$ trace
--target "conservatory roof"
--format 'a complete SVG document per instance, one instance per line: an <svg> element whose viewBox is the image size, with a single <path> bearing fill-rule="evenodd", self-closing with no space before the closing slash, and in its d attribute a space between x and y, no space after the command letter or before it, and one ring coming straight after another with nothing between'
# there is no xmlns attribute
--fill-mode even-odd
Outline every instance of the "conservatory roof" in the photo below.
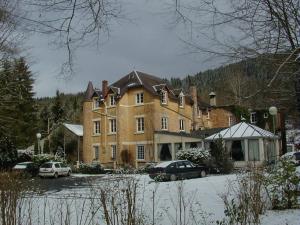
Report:
<svg viewBox="0 0 300 225"><path fill-rule="evenodd" d="M82 125L74 124L70 124L64 123L63 125L69 130L76 135L81 137L82 135L83 137L83 127Z"/></svg>
<svg viewBox="0 0 300 225"><path fill-rule="evenodd" d="M221 131L210 136L205 139L206 140L212 140L221 138L224 139L236 139L255 138L268 138L277 139L278 137L272 133L268 131L251 124L249 124L245 122L241 122Z"/></svg>

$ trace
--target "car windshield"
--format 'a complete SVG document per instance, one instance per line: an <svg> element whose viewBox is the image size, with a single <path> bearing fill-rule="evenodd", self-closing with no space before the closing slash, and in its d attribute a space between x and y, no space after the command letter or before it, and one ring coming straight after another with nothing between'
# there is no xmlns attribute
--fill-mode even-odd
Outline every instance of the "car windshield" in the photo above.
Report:
<svg viewBox="0 0 300 225"><path fill-rule="evenodd" d="M52 163L45 163L40 167L43 168L52 168Z"/></svg>

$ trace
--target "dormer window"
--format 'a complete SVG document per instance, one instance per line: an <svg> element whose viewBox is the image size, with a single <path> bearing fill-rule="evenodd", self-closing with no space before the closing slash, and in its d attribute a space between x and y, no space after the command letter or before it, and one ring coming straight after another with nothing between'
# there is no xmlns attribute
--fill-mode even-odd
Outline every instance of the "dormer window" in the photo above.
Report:
<svg viewBox="0 0 300 225"><path fill-rule="evenodd" d="M179 96L179 107L183 108L184 106L184 95L181 93Z"/></svg>
<svg viewBox="0 0 300 225"><path fill-rule="evenodd" d="M202 116L202 111L199 107L198 109L198 118L201 118Z"/></svg>
<svg viewBox="0 0 300 225"><path fill-rule="evenodd" d="M110 106L115 106L116 104L116 100L115 95L109 95L109 100Z"/></svg>
<svg viewBox="0 0 300 225"><path fill-rule="evenodd" d="M167 91L162 90L161 93L161 104L167 104L167 99L168 95Z"/></svg>
<svg viewBox="0 0 300 225"><path fill-rule="evenodd" d="M251 112L250 115L250 123L255 123L253 124L257 123L257 119L256 112Z"/></svg>
<svg viewBox="0 0 300 225"><path fill-rule="evenodd" d="M96 109L100 107L100 105L99 98L94 98L93 104L93 108Z"/></svg>

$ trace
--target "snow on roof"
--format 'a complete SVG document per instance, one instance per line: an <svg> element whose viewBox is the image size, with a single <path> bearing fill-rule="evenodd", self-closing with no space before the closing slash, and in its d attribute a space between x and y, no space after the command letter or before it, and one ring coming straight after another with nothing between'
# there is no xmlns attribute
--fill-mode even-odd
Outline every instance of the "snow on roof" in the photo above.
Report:
<svg viewBox="0 0 300 225"><path fill-rule="evenodd" d="M83 136L83 127L82 125L74 124L70 124L64 123L63 125L69 130L75 134L75 135L79 136Z"/></svg>
<svg viewBox="0 0 300 225"><path fill-rule="evenodd" d="M251 138L272 138L276 140L277 136L270 132L251 124L249 124L245 122L241 122L228 128L221 131L206 138L205 140L212 140L220 138L227 139L232 139Z"/></svg>

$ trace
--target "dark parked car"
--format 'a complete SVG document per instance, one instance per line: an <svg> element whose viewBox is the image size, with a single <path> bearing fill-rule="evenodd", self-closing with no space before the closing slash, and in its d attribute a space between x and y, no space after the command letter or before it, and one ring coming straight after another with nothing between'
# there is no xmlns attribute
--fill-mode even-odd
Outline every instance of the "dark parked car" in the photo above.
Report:
<svg viewBox="0 0 300 225"><path fill-rule="evenodd" d="M13 168L14 171L16 171L26 174L33 176L36 176L38 173L39 169L33 162L27 161L29 162L23 162L16 164Z"/></svg>
<svg viewBox="0 0 300 225"><path fill-rule="evenodd" d="M207 173L208 169L206 166L204 166L196 165L191 162L187 160L177 160L175 161L169 161L161 163L157 165L153 168L149 169L149 174L150 178L154 179L165 180L169 180L174 181L178 179L195 178L201 177L205 177Z"/></svg>

